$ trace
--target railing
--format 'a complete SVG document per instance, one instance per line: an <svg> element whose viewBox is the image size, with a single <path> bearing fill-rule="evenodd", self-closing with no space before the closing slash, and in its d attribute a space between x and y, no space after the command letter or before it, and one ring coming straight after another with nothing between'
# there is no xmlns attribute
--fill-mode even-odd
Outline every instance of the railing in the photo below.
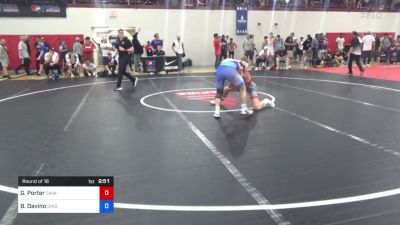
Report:
<svg viewBox="0 0 400 225"><path fill-rule="evenodd" d="M163 8L167 7L176 8L223 9L232 9L239 5L244 4L248 5L250 9L259 10L301 10L324 11L366 11L377 12L385 11L400 12L400 0L67 0L67 4L72 7L76 6L103 7L115 6L126 7L134 7L141 8L152 7Z"/></svg>

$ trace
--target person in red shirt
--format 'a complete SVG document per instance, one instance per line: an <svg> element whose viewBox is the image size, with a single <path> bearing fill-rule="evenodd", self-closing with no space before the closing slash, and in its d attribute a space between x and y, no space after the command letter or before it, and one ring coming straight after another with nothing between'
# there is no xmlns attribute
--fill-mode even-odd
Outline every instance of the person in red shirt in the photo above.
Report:
<svg viewBox="0 0 400 225"><path fill-rule="evenodd" d="M261 101L260 101L258 96L256 83L252 80L252 77L250 72L246 66L243 70L243 74L242 77L244 81L246 86L246 90L250 96L252 103L253 110L259 111L267 107L273 108L275 107L275 103L267 98L266 98ZM231 92L240 91L231 84L229 84L224 87L223 94L223 98L226 98L229 94ZM214 99L209 102L213 105L215 104L215 100Z"/></svg>
<svg viewBox="0 0 400 225"><path fill-rule="evenodd" d="M215 61L215 69L217 69L220 63L221 53L221 42L220 38L216 32L214 35L214 45Z"/></svg>
<svg viewBox="0 0 400 225"><path fill-rule="evenodd" d="M93 63L94 61L94 51L95 47L93 43L91 41L90 37L86 37L84 41L84 43L82 47L83 53L82 57L82 61L85 62L88 60Z"/></svg>

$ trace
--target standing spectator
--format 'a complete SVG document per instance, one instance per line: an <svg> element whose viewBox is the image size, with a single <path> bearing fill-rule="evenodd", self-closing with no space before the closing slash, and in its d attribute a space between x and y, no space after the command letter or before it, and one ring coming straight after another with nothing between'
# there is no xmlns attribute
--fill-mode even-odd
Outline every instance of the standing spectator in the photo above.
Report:
<svg viewBox="0 0 400 225"><path fill-rule="evenodd" d="M302 37L300 37L299 41L297 43L297 54L299 57L299 62L302 62L303 57L304 45L303 46L304 42L304 38Z"/></svg>
<svg viewBox="0 0 400 225"><path fill-rule="evenodd" d="M38 60L40 61L38 76L40 76L42 73L44 69L45 55L49 50L49 47L47 43L46 43L44 38L42 37L40 40L40 53L37 59Z"/></svg>
<svg viewBox="0 0 400 225"><path fill-rule="evenodd" d="M76 40L73 46L73 52L78 55L80 62L82 62L82 58L83 52L82 43L81 45L80 38L78 37L76 37Z"/></svg>
<svg viewBox="0 0 400 225"><path fill-rule="evenodd" d="M39 56L41 51L41 44L42 44L41 40L42 38L40 36L36 38L35 47L36 52L35 55L35 61L36 71L36 75L39 75L40 67L40 60Z"/></svg>
<svg viewBox="0 0 400 225"><path fill-rule="evenodd" d="M263 48L268 45L268 41L266 40L268 40L268 36L264 36L264 39L261 46L261 49L265 49Z"/></svg>
<svg viewBox="0 0 400 225"><path fill-rule="evenodd" d="M361 53L361 41L359 37L358 38L358 33L355 31L352 32L352 37L351 46L349 52L348 71L347 75L352 76L353 72L352 69L352 65L354 59L361 73L361 75L362 77L364 73L364 69L362 66L360 61Z"/></svg>
<svg viewBox="0 0 400 225"><path fill-rule="evenodd" d="M49 71L52 70L57 70L57 74L54 74L55 77L53 78L56 79L61 75L61 69L59 63L59 56L57 52L56 52L54 48L50 48L48 52L46 53L45 54L44 59L45 57L44 64L44 68L47 78L49 78Z"/></svg>
<svg viewBox="0 0 400 225"><path fill-rule="evenodd" d="M312 55L312 63L314 67L318 64L317 63L319 56L318 58L319 46L319 34L315 34L315 38L313 39L311 43Z"/></svg>
<svg viewBox="0 0 400 225"><path fill-rule="evenodd" d="M26 40L28 40L28 37L26 36L20 36L20 40L18 44L18 53L21 63L15 70L15 72L18 76L20 68L24 67L26 74L26 75L30 75L30 62L31 64L30 55L28 50L28 46L26 44Z"/></svg>
<svg viewBox="0 0 400 225"><path fill-rule="evenodd" d="M7 48L5 39L0 39L0 63L2 67L2 72L3 78L6 78L11 79L11 77L8 72L9 61L8 48Z"/></svg>
<svg viewBox="0 0 400 225"><path fill-rule="evenodd" d="M152 45L153 49L157 49L157 46L160 45L161 45L162 48L163 46L163 40L160 39L159 34L160 33L156 33L154 34L154 38L151 42L151 47Z"/></svg>
<svg viewBox="0 0 400 225"><path fill-rule="evenodd" d="M65 68L66 66L66 61L65 57L68 52L68 47L65 41L66 40L61 40L61 43L59 47L59 50L61 54L62 64L62 68Z"/></svg>
<svg viewBox="0 0 400 225"><path fill-rule="evenodd" d="M234 58L234 53L237 47L236 43L234 41L233 43L233 38L231 38L229 39L228 48L228 57L230 58Z"/></svg>
<svg viewBox="0 0 400 225"><path fill-rule="evenodd" d="M384 52L386 56L387 61L389 60L390 50L390 48L392 44L388 34L385 34L381 42L381 46L382 52Z"/></svg>
<svg viewBox="0 0 400 225"><path fill-rule="evenodd" d="M134 62L135 72L137 72L141 71L140 64L140 59L143 53L143 47L140 42L138 38L138 35L141 30L140 27L138 30L133 36L132 42L134 50L133 56L134 58Z"/></svg>
<svg viewBox="0 0 400 225"><path fill-rule="evenodd" d="M109 58L108 55L111 54L112 49L112 45L111 44L107 42L107 38L103 37L101 40L99 45L101 53L102 59L102 66L103 64L105 68L108 64L108 62Z"/></svg>
<svg viewBox="0 0 400 225"><path fill-rule="evenodd" d="M272 32L268 35L267 40L267 44L266 42L267 50L267 63L272 62L275 64L275 59L274 61L275 53L275 39ZM273 68L268 65L267 64L267 69Z"/></svg>
<svg viewBox="0 0 400 225"><path fill-rule="evenodd" d="M144 48L146 52L146 56L149 57L153 56L153 53L155 49L153 48L150 42L151 41L147 41L147 43Z"/></svg>
<svg viewBox="0 0 400 225"><path fill-rule="evenodd" d="M249 61L251 66L253 66L253 59L255 47L255 44L253 40L249 34L247 34L246 39L243 44L243 48L245 55L245 56Z"/></svg>
<svg viewBox="0 0 400 225"><path fill-rule="evenodd" d="M178 34L177 38L178 39L174 41L172 47L173 52L176 54L178 61L178 70L181 71L182 69L182 59L185 55L184 45L182 41L181 40L180 36Z"/></svg>
<svg viewBox="0 0 400 225"><path fill-rule="evenodd" d="M294 56L293 52L294 38L294 33L292 32L285 40L285 48L287 52L287 55L289 59L289 61L293 60L293 56Z"/></svg>
<svg viewBox="0 0 400 225"><path fill-rule="evenodd" d="M214 36L214 46L215 62L215 69L217 69L220 63L221 53L221 42L219 37L217 33L215 33Z"/></svg>
<svg viewBox="0 0 400 225"><path fill-rule="evenodd" d="M370 66L370 64L372 57L372 51L374 50L375 46L375 39L371 32L369 31L368 30L367 35L363 36L362 41L361 41L363 45L362 48L362 52L363 62L364 66Z"/></svg>
<svg viewBox="0 0 400 225"><path fill-rule="evenodd" d="M375 40L375 47L373 51L373 57L375 62L379 61L378 60L379 55L381 47L381 42L379 34L374 34Z"/></svg>
<svg viewBox="0 0 400 225"><path fill-rule="evenodd" d="M82 61L85 62L88 60L91 62L94 62L94 51L95 47L93 43L92 44L91 39L90 37L86 37L84 41L84 43L82 47Z"/></svg>
<svg viewBox="0 0 400 225"><path fill-rule="evenodd" d="M127 37L125 37L123 29L119 29L118 32L118 39L116 40L116 44L115 46L118 51L119 55L118 77L116 88L115 87L114 91L121 91L122 89L121 85L123 76L126 76L132 83L134 88L135 87L137 86L138 78L134 77L126 71L127 67L127 65L129 65L131 57L130 54L134 51L132 43Z"/></svg>
<svg viewBox="0 0 400 225"><path fill-rule="evenodd" d="M337 46L335 47L337 47L337 51L341 53L345 52L344 51L345 41L345 37L344 39L342 32L341 34L340 32L339 37L337 37L336 42Z"/></svg>
<svg viewBox="0 0 400 225"><path fill-rule="evenodd" d="M391 47L390 63L396 64L399 63L400 59L400 35L397 35L397 37L393 42L392 49Z"/></svg>
<svg viewBox="0 0 400 225"><path fill-rule="evenodd" d="M79 59L79 56L75 53L74 53L72 49L69 49L67 55L65 56L67 68L68 68L67 78L71 78L74 73L78 75L79 75L80 71L80 67L81 67ZM75 70L76 72L76 73L74 72Z"/></svg>
<svg viewBox="0 0 400 225"><path fill-rule="evenodd" d="M87 59L83 65L82 64L83 72L85 77L94 77L95 75L96 69L96 65L88 59Z"/></svg>
<svg viewBox="0 0 400 225"><path fill-rule="evenodd" d="M225 35L222 35L221 38L221 56L220 61L222 61L222 60L227 58L227 53L228 49L227 44L228 44L225 38Z"/></svg>

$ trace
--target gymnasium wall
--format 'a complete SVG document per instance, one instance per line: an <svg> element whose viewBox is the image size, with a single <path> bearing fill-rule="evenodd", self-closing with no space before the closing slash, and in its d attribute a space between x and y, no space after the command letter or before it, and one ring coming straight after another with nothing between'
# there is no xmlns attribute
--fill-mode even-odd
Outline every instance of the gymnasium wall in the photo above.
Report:
<svg viewBox="0 0 400 225"><path fill-rule="evenodd" d="M181 34L186 48L187 56L192 58L194 65L212 65L214 60L212 42L212 34L216 32L233 36L240 47L245 37L235 35L235 22L236 12L232 10L171 10L149 9L135 9L67 8L67 18L0 18L0 34L38 34L77 34L92 35L92 27L142 27L139 37L143 45L147 40L151 40L154 33L159 32L164 41L167 54L173 53L170 46L176 35ZM400 33L400 13L324 12L311 12L297 11L293 12L277 11L249 11L249 20L248 24L249 32L254 34L258 49L264 35L270 31L285 36L294 31L297 37L318 32L349 32L353 30L362 31L391 32ZM241 54L241 49L236 53ZM275 27L274 23L279 23Z"/></svg>

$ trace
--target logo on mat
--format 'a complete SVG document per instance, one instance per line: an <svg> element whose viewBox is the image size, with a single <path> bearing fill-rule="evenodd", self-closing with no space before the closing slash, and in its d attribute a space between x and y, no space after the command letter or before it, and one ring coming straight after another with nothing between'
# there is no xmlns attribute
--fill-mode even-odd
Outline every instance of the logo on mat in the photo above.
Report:
<svg viewBox="0 0 400 225"><path fill-rule="evenodd" d="M216 94L216 91L210 91L206 90L208 91L192 91L176 92L175 95L182 99L198 101L205 102L209 104L210 100L214 99ZM224 99L223 104L225 106L231 108L233 108L237 107L238 104L238 100L235 98L228 97Z"/></svg>

